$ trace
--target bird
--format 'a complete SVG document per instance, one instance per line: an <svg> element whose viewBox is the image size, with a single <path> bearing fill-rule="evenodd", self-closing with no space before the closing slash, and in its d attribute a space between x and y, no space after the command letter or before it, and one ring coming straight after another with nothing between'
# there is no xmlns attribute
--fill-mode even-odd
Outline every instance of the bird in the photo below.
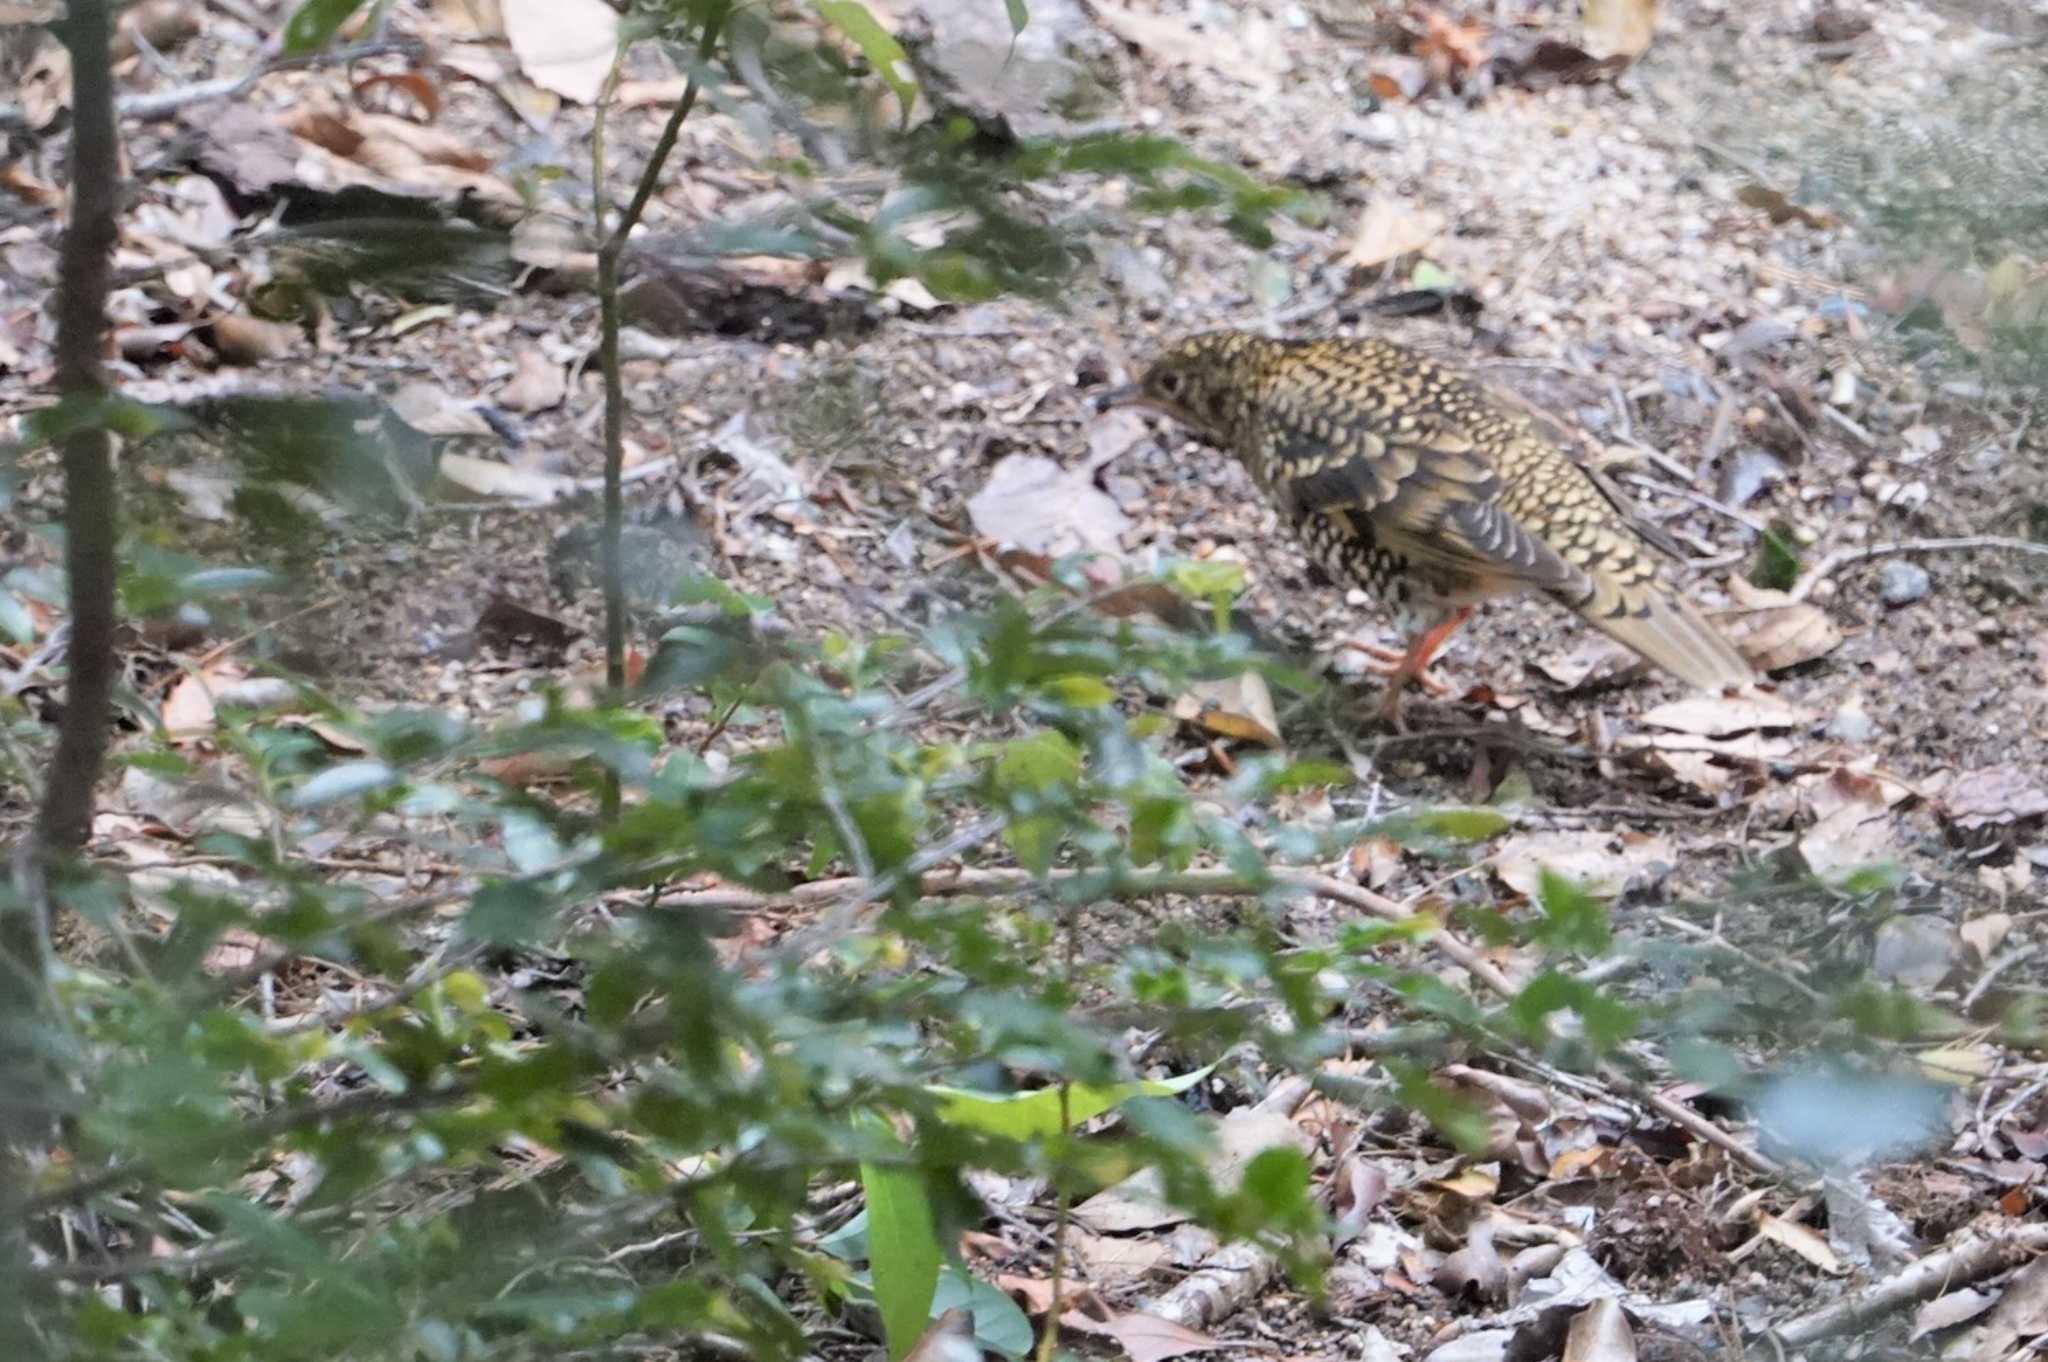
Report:
<svg viewBox="0 0 2048 1362"><path fill-rule="evenodd" d="M1136 382L1102 394L1095 407L1135 406L1165 414L1238 459L1290 523L1312 558L1336 581L1363 586L1390 605L1409 646L1382 656L1392 666L1379 712L1384 722L1403 733L1403 692L1412 681L1437 690L1425 671L1434 656L1484 600L1540 592L1689 685L1716 692L1756 680L1749 663L1688 600L1660 583L1652 551L1610 492L1520 413L1509 409L1459 372L1407 347L1377 337L1273 338L1240 331L1213 331L1184 338L1156 356Z"/></svg>

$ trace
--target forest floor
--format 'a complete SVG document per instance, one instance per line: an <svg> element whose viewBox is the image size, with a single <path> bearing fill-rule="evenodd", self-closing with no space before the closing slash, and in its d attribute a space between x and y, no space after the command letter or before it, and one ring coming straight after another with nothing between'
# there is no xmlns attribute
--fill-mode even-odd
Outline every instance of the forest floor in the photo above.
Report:
<svg viewBox="0 0 2048 1362"><path fill-rule="evenodd" d="M1997 1044L1994 1018L2040 999L2048 867L2048 560L1954 542L2037 533L2048 465L2026 406L1942 354L1911 354L1896 301L1924 265L1858 233L1851 214L1807 193L1826 136L1934 104L1959 72L1999 81L2032 59L2025 13L1887 3L1856 16L1796 3L1672 3L1645 55L1625 71L1583 83L1488 78L1460 44L1571 30L1549 7L1495 31L1493 5L1352 21L1333 4L1035 4L1036 21L1092 33L1117 81L1107 123L1175 134L1206 156L1312 192L1327 211L1254 250L1202 214L1147 218L1115 179L1042 190L1041 207L1086 224L1092 255L1056 300L937 306L913 289L865 292L861 278L753 258L728 313L694 334L633 333L625 366L635 517L658 540L682 510L686 557L772 604L795 636L908 634L1019 585L998 545L1105 551L1133 574L1177 558L1241 562L1250 584L1235 613L1330 684L1316 695L1224 700L1291 754L1335 758L1357 776L1339 811L1493 803L1512 821L1462 881L1400 853L1353 858L1349 871L1389 898L1481 907L1515 900L1545 863L1595 883L1632 949L1714 942L1717 955L1638 980L1646 990L1781 987L1810 1000L1864 972L1973 1021L1949 1047L1961 1119L1948 1147L1871 1170L1864 1189L1928 1248L2034 1194L2048 1106L2029 1055ZM1395 642L1373 602L1321 580L1230 460L1134 413L1094 414L1090 398L1175 336L1219 326L1382 335L1440 355L1536 410L1682 548L1671 573L1770 669L1766 702L1712 701L1640 672L1577 621L1540 600L1486 608L1438 663L1451 695L1412 699L1409 734L1384 732L1346 639ZM493 721L563 676L593 676L602 635L598 594L564 563L597 514L589 499L537 509L476 489L425 507L409 530L320 555L272 637L280 653L355 701L426 704ZM1634 1304L1710 1302L1724 1324L1780 1322L1886 1271L1840 1262L1845 1213L1773 1189L1770 1208L1827 1222L1836 1252L1806 1226L1761 1225L1742 1191L1770 1184L1738 1161L1689 1159L1570 1177L1495 1169L1517 1224L1575 1225ZM601 399L588 294L518 290L490 304L338 331L235 372L239 384L388 394L409 383L516 411L517 448L477 440L488 459L542 482L599 472ZM1343 1250L1327 1309L1278 1285L1213 1331L1292 1356L1414 1355L1509 1318L1494 1287L1367 1234ZM738 216L782 191L737 100L714 100L691 118L648 216L657 232ZM441 123L502 165L547 142L480 83L449 88ZM226 134L190 114L134 135L147 205L185 211L163 166ZM1196 778L1221 783L1249 748L1197 714L1170 741ZM39 343L0 298L0 402L28 403ZM313 69L267 78L248 99L281 122L341 74ZM613 155L636 168L667 114L657 101L613 115ZM137 389L174 393L214 381L185 357L125 361ZM562 650L505 643L505 602L582 632ZM236 43L211 26L183 56L194 78L236 71ZM36 285L35 230L17 221L0 240L15 285ZM1752 584L1770 526L1796 549L1776 591ZM1328 937L1336 908L1304 900L1284 925L1306 942ZM715 720L701 702L663 715L676 742L700 740ZM1050 490L1018 489L1033 455L1078 475ZM1794 1051L1824 1020L1788 1015L1777 1040ZM1414 1162L1399 1180L1420 1188L1450 1167ZM1421 1237L1437 1255L1465 1241L1437 1225ZM720 740L739 750L756 731L743 713ZM1599 1096L1576 1095L1588 1124L1611 1120ZM1388 60L1390 23L1419 69ZM400 4L398 27L447 21ZM191 481L167 504L197 517Z"/></svg>

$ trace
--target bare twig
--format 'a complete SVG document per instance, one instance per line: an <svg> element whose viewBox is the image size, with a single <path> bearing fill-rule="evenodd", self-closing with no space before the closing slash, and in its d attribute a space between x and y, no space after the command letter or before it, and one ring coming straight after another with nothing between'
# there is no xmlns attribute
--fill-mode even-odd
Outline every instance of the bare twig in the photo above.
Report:
<svg viewBox="0 0 2048 1362"><path fill-rule="evenodd" d="M1853 1327L1869 1319L2005 1270L2026 1258L2048 1251L2048 1225L2029 1225L2001 1235L1966 1238L1939 1251L1924 1256L1888 1278L1779 1325L1766 1335L1787 1347L1799 1348Z"/></svg>
<svg viewBox="0 0 2048 1362"><path fill-rule="evenodd" d="M1329 898L1389 922L1408 923L1426 919L1401 904L1364 887L1315 872L1278 868L1269 871L1270 882L1258 882L1223 869L1133 876L1105 884L1102 897L1121 900L1170 894L1256 895L1276 886ZM784 893L771 894L740 888L722 888L666 894L664 907L732 911L749 911L847 901L853 907L884 897L896 886L856 876L807 882ZM978 895L1005 896L1030 893L1072 881L1084 872L1056 870L1041 879L1021 869L963 869L930 876L917 887L921 897L936 898ZM1516 986L1472 946L1439 927L1423 939L1503 999L1516 996ZM1001 827L1000 819L988 819L969 827L985 838ZM844 929L850 922L835 922L825 937ZM955 848L944 857L933 855L928 863L949 858L963 848Z"/></svg>
<svg viewBox="0 0 2048 1362"><path fill-rule="evenodd" d="M123 97L114 103L114 113L118 119L149 122L169 118L195 104L235 99L254 87L264 76L286 69L305 69L345 64L374 56L400 54L417 59L425 50L416 40L389 40L313 53L268 56L242 75L222 78L158 92ZM32 127L26 110L17 104L0 105L0 132L28 131Z"/></svg>
<svg viewBox="0 0 2048 1362"><path fill-rule="evenodd" d="M1957 536L1959 537L1913 539L1833 551L1804 574L1788 593L1792 601L1803 601L1819 583L1841 568L1870 559L1895 555L1931 552L1980 551L2000 551L2048 557L2048 544L2001 536Z"/></svg>

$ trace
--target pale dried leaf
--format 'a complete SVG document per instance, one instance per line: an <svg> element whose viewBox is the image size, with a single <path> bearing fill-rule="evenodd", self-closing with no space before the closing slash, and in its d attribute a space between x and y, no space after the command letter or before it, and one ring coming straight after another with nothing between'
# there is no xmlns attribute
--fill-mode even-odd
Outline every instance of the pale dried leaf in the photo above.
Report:
<svg viewBox="0 0 2048 1362"><path fill-rule="evenodd" d="M1546 868L1574 882L1598 898L1618 897L1635 879L1648 875L1653 866L1673 864L1674 854L1669 840L1652 836L1631 842L1603 831L1553 831L1516 836L1503 844L1496 857L1496 875L1511 888L1532 899L1539 891L1541 872Z"/></svg>
<svg viewBox="0 0 2048 1362"><path fill-rule="evenodd" d="M1595 58L1622 57L1632 60L1642 55L1651 43L1656 26L1658 7L1657 0L1585 0L1583 15L1583 39L1586 50Z"/></svg>
<svg viewBox="0 0 2048 1362"><path fill-rule="evenodd" d="M967 502L970 519L979 534L1036 552L1058 556L1081 550L1116 554L1131 523L1110 497L1096 488L1087 473L1067 470L1051 459L1035 454L1010 454L995 464L984 487Z"/></svg>
<svg viewBox="0 0 2048 1362"><path fill-rule="evenodd" d="M525 413L547 410L560 404L566 393L566 380L561 366L551 361L536 347L523 346L515 357L515 374L497 393L497 403L509 411Z"/></svg>
<svg viewBox="0 0 2048 1362"><path fill-rule="evenodd" d="M2002 824L2048 814L2048 788L2042 784L2038 772L2016 765L2002 765L1963 773L1948 784L1938 801L1945 816L1959 827L1967 829L1994 824Z"/></svg>
<svg viewBox="0 0 2048 1362"><path fill-rule="evenodd" d="M1763 1214L1758 1217L1758 1231L1761 1236L1790 1250L1823 1272L1838 1275L1846 1270L1820 1234L1803 1224L1770 1214Z"/></svg>
<svg viewBox="0 0 2048 1362"><path fill-rule="evenodd" d="M1908 1339L1909 1344L1930 1333L1953 1327L1976 1317L1992 1306L1996 1297L1967 1288L1946 1294L1924 1304L1915 1312L1913 1326Z"/></svg>
<svg viewBox="0 0 2048 1362"><path fill-rule="evenodd" d="M1187 1354L1228 1348L1242 1349L1248 1346L1243 1340L1221 1341L1159 1316L1136 1312L1113 1316L1107 1319L1094 1319L1077 1311L1062 1315L1063 1325L1081 1332L1113 1338L1134 1362L1162 1362L1166 1359Z"/></svg>
<svg viewBox="0 0 2048 1362"><path fill-rule="evenodd" d="M1718 627L1752 665L1767 673L1788 669L1828 654L1842 643L1842 635L1824 611L1813 605L1801 602L1759 608L1721 618Z"/></svg>
<svg viewBox="0 0 2048 1362"><path fill-rule="evenodd" d="M1633 1332L1619 1301L1610 1297L1593 1302L1572 1318L1567 1334L1561 1362L1635 1362L1637 1353Z"/></svg>
<svg viewBox="0 0 2048 1362"><path fill-rule="evenodd" d="M1353 270L1374 269L1407 254L1428 250L1443 229L1445 220L1442 214L1417 208L1385 194L1376 194L1368 203L1341 263Z"/></svg>
<svg viewBox="0 0 2048 1362"><path fill-rule="evenodd" d="M499 461L445 451L440 458L438 471L442 479L465 491L483 496L543 505L574 496L578 490L575 480L566 476L534 470L517 468Z"/></svg>
<svg viewBox="0 0 2048 1362"><path fill-rule="evenodd" d="M506 34L526 76L535 84L566 99L586 104L595 102L612 67L617 46L619 13L601 0L499 0Z"/></svg>
<svg viewBox="0 0 2048 1362"><path fill-rule="evenodd" d="M1812 722L1816 716L1812 711L1777 698L1760 694L1733 697L1695 696L1657 706L1642 716L1642 721L1648 725L1699 736L1723 738L1739 733L1796 728Z"/></svg>
<svg viewBox="0 0 2048 1362"><path fill-rule="evenodd" d="M1284 746L1269 689L1261 673L1247 671L1236 676L1194 682L1171 706L1173 717L1217 736L1236 741L1246 741L1276 749Z"/></svg>

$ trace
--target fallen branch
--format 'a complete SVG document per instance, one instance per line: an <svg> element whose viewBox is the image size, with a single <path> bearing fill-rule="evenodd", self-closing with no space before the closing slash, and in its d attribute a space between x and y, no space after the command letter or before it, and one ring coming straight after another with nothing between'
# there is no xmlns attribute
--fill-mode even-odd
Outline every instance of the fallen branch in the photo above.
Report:
<svg viewBox="0 0 2048 1362"><path fill-rule="evenodd" d="M195 104L235 99L254 87L264 76L283 70L332 66L381 55L402 54L416 60L424 54L424 48L418 41L401 39L367 43L331 51L267 57L241 76L227 77L153 93L124 96L113 103L116 120L159 121ZM0 132L33 130L26 110L18 105L0 103Z"/></svg>
<svg viewBox="0 0 2048 1362"><path fill-rule="evenodd" d="M1835 551L1802 576L1789 592L1790 601L1803 601L1820 582L1839 569L1861 561L1887 556L1927 552L1968 551L2002 551L2048 556L2048 545L2003 536L1963 536L1947 538L1929 538L1899 541Z"/></svg>
<svg viewBox="0 0 2048 1362"><path fill-rule="evenodd" d="M1790 1348L1802 1347L1887 1312L1909 1305L2005 1270L2027 1257L2048 1251L2048 1225L2030 1225L2004 1234L1968 1239L1943 1250L1923 1256L1894 1275L1768 1331L1769 1337Z"/></svg>
<svg viewBox="0 0 2048 1362"><path fill-rule="evenodd" d="M1277 886L1329 898L1388 922L1409 923L1428 919L1373 891L1320 873L1281 868L1270 870L1268 882L1257 882L1223 869L1139 875L1109 882L1102 891L1105 899L1132 899L1171 894L1253 896ZM859 876L805 882L785 892L772 894L738 888L720 888L664 894L660 900L664 907L741 912L837 903L850 895L866 903L887 894ZM939 898L979 895L1011 896L1060 885L1090 872L1052 871L1043 880L1019 869L960 869L929 874L918 886L922 897ZM1473 947L1439 926L1423 939L1503 999L1516 997L1517 987Z"/></svg>

